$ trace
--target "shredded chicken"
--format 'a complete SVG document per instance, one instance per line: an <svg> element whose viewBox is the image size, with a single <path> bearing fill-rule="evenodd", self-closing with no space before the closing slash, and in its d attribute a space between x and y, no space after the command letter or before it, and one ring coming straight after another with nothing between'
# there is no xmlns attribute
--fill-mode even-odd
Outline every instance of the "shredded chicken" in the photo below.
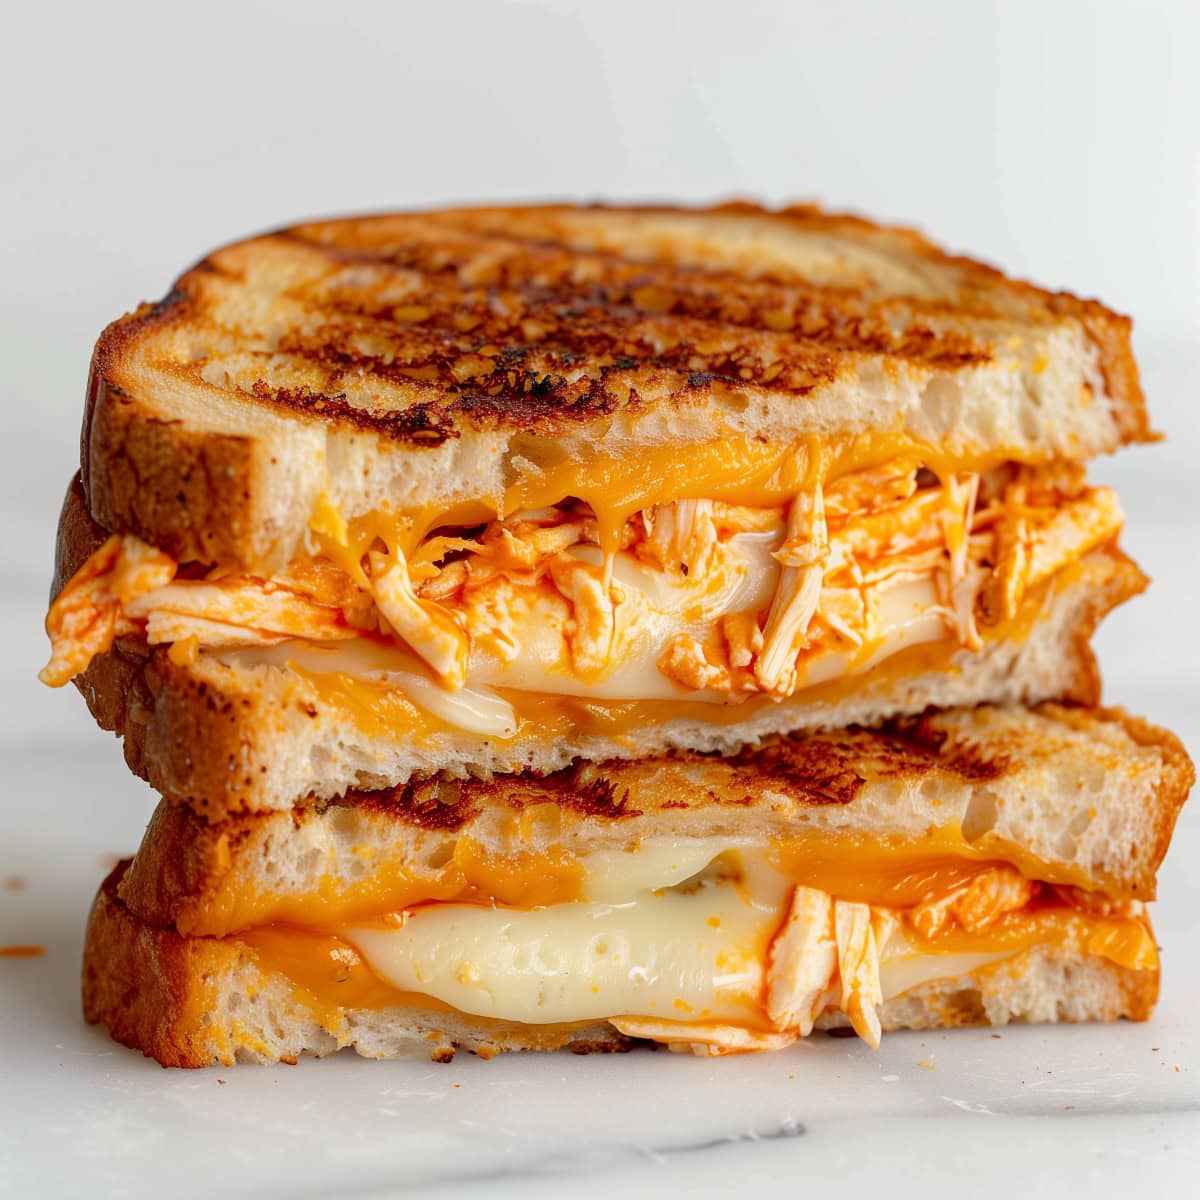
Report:
<svg viewBox="0 0 1200 1200"><path fill-rule="evenodd" d="M45 625L52 644L51 659L38 675L42 682L53 687L61 687L88 667L93 657L108 650L116 637L135 632L138 626L125 615L125 606L169 583L176 573L175 561L135 537L112 535L84 562L51 605Z"/></svg>
<svg viewBox="0 0 1200 1200"><path fill-rule="evenodd" d="M914 908L908 915L909 924L923 937L931 938L956 926L968 932L979 931L1006 913L1023 908L1029 904L1035 893L1036 885L1014 868L1001 866L983 871L961 886L941 896L929 899Z"/></svg>
<svg viewBox="0 0 1200 1200"><path fill-rule="evenodd" d="M1040 469L1016 468L999 498L993 502L978 524L991 530L994 541L993 570L982 595L982 608L991 621L1014 617L1025 594L1059 569L1063 565L1116 536L1123 523L1123 514L1114 491L1106 487L1088 488L1081 468L1064 466Z"/></svg>
<svg viewBox="0 0 1200 1200"><path fill-rule="evenodd" d="M348 625L343 609L323 605L285 586L249 577L228 576L216 582L177 580L166 586L144 594L124 606L125 615L131 622L144 622L147 641L151 644L171 643L195 636L204 645L269 644L291 638L336 640L360 635L361 630Z"/></svg>
<svg viewBox="0 0 1200 1200"><path fill-rule="evenodd" d="M741 1026L712 1023L696 1024L655 1018L622 1016L611 1019L610 1023L626 1036L653 1040L666 1044L670 1049L702 1056L714 1056L781 1049L795 1041L795 1035L789 1032L779 1033L760 1032Z"/></svg>
<svg viewBox="0 0 1200 1200"><path fill-rule="evenodd" d="M874 468L850 473L830 482L825 489L825 504L829 520L851 519L878 507L902 503L912 497L917 488L917 474L921 462L908 458L898 458Z"/></svg>
<svg viewBox="0 0 1200 1200"><path fill-rule="evenodd" d="M589 518L561 521L557 524L524 520L494 523L475 546L476 552L491 559L497 569L516 572L533 572L571 548L588 540L588 535L595 539L595 521Z"/></svg>
<svg viewBox="0 0 1200 1200"><path fill-rule="evenodd" d="M796 886L787 917L773 940L768 953L767 1014L779 1029L794 1030L800 1037L809 1036L839 967L838 948L834 916L835 902L827 893L810 887Z"/></svg>
<svg viewBox="0 0 1200 1200"><path fill-rule="evenodd" d="M965 477L950 476L944 484L947 506L942 519L948 553L948 570L935 573L943 603L952 612L960 642L970 650L979 650L982 644L975 618L979 593L987 577L987 571L980 567L972 567L969 562L970 535L979 489L979 474L972 474Z"/></svg>
<svg viewBox="0 0 1200 1200"><path fill-rule="evenodd" d="M879 957L870 905L839 900L833 905L839 973L841 986L840 1007L859 1036L873 1048L878 1048L882 1031L876 1008L883 1000L879 974Z"/></svg>
<svg viewBox="0 0 1200 1200"><path fill-rule="evenodd" d="M427 664L449 688L461 688L465 683L469 647L465 629L444 606L419 598L413 590L404 555L396 548L389 556L373 550L369 555L371 590L380 611L391 627Z"/></svg>
<svg viewBox="0 0 1200 1200"><path fill-rule="evenodd" d="M708 650L690 634L681 634L672 639L657 660L657 668L666 676L693 691L713 690L727 692L733 689L733 675L728 663Z"/></svg>
<svg viewBox="0 0 1200 1200"><path fill-rule="evenodd" d="M797 654L818 607L825 564L829 551L822 488L818 482L812 493L802 492L795 498L790 509L785 542L774 555L784 568L768 613L763 633L763 649L755 665L756 678L765 691L786 694L792 690Z"/></svg>
<svg viewBox="0 0 1200 1200"><path fill-rule="evenodd" d="M597 676L610 665L616 622L614 589L605 577L609 573L584 562L568 559L551 562L550 574L559 592L572 607L572 616L565 630L575 672L584 678Z"/></svg>
<svg viewBox="0 0 1200 1200"><path fill-rule="evenodd" d="M640 547L641 555L657 563L662 569L690 577L699 577L710 569L718 542L718 532L714 517L713 501L689 499L655 506L642 513L646 536Z"/></svg>

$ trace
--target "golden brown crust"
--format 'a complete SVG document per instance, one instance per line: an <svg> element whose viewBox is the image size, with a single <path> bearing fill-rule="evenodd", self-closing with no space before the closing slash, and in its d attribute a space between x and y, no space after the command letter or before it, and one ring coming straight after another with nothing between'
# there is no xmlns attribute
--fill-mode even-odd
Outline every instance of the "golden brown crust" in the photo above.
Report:
<svg viewBox="0 0 1200 1200"><path fill-rule="evenodd" d="M270 553L270 522L264 510L262 494L252 485L263 449L250 438L189 430L181 422L160 419L119 386L105 379L99 348L90 373L82 436L82 477L92 514L112 530L154 533L146 539L177 559L213 562L242 557L266 559ZM121 337L112 336L105 356L115 356L133 329L122 328ZM143 309L125 322L163 320L162 306L155 306L148 317Z"/></svg>
<svg viewBox="0 0 1200 1200"><path fill-rule="evenodd" d="M82 980L83 1012L88 1023L105 1023L115 1041L141 1051L166 1066L206 1066L214 1060L200 1018L206 1007L204 980L229 970L236 952L231 944L214 939L184 939L139 923L116 899L116 889L129 864L126 860L116 866L104 882L90 910L85 941Z"/></svg>
<svg viewBox="0 0 1200 1200"><path fill-rule="evenodd" d="M769 396L800 411L836 384L853 388L865 363L883 363L882 374L960 378L993 361L1017 332L1071 324L1093 349L1120 441L1148 440L1151 434L1131 348L1129 321L1094 301L1043 291L969 259L947 255L917 234L803 206L772 212L744 203L709 210L530 207L381 215L301 225L220 249L181 277L168 296L113 323L97 342L84 426L82 470L92 514L105 528L135 532L179 558L241 565L270 559L276 547L274 448L238 418L225 432L199 432L181 419L165 419L150 391L206 387L304 427L340 428L420 453L486 431L552 440L583 430L600 434L617 419L643 423L651 413L740 410ZM253 270L263 270L276 312L262 329L221 313ZM771 240L790 233L839 241L809 246L811 261L793 262ZM748 223L744 239L722 231L730 219ZM303 263L303 270L277 269L276 259ZM655 218L678 220L668 231Z"/></svg>

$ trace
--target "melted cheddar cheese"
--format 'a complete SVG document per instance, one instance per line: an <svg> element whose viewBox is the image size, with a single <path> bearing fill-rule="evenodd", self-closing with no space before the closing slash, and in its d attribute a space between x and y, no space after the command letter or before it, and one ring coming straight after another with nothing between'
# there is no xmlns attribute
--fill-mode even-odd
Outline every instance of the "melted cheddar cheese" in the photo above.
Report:
<svg viewBox="0 0 1200 1200"><path fill-rule="evenodd" d="M746 850L751 840L651 838L615 850L574 853L560 840L551 840L540 849L530 848L530 827L544 816L536 808L521 811L502 836L511 847L503 852L486 848L470 832L426 833L416 849L408 840L354 846L354 872L330 857L313 885L287 892L248 888L227 855L217 862L209 888L175 918L183 935L225 935L271 924L283 924L328 932L348 923L435 902L498 904L507 907L539 907L590 900L610 901L644 886L674 885L723 853ZM993 835L972 844L957 827L944 827L914 839L886 839L803 828L759 846L769 866L786 877L846 900L887 908L910 908L931 896L946 895L999 868L1009 866L1046 883L1087 889L1095 886L1095 876L1074 864L1044 861Z"/></svg>

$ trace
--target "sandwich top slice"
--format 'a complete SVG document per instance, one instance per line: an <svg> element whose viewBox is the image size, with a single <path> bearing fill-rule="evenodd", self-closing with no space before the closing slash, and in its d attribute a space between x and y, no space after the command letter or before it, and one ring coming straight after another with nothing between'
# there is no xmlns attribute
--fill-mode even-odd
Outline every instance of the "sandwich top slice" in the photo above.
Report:
<svg viewBox="0 0 1200 1200"><path fill-rule="evenodd" d="M574 758L656 753L669 746L730 749L773 732L983 700L1094 699L1082 645L1097 617L1140 585L1135 571L1112 551L1123 517L1112 490L1088 485L1081 463L1093 454L1150 437L1126 321L1093 302L1050 294L939 251L916 235L805 209L771 213L737 206L717 211L497 209L386 216L306 225L221 249L180 279L169 297L111 325L97 344L84 429L82 475L64 513L46 682L82 677L95 707L127 735L156 787L178 796L180 776L211 809L289 806L304 795L399 783L417 771L556 769ZM199 739L225 790L170 762L169 748L193 747L212 710L230 748ZM257 708L281 713L288 769L259 749Z"/></svg>
<svg viewBox="0 0 1200 1200"><path fill-rule="evenodd" d="M728 759L685 753L648 761L584 764L551 777L436 778L387 793L349 795L325 806L206 823L187 807L162 803L137 854L106 881L89 919L84 974L84 1011L123 1041L171 1065L287 1060L348 1046L380 1058L422 1049L444 1059L460 1044L483 1054L519 1048L617 1049L638 1038L708 1053L777 1048L820 1028L847 1024L873 1045L884 1029L988 1022L1146 1018L1158 992L1158 956L1144 909L1194 771L1174 737L1120 712L1049 706L951 711L881 727L783 738Z"/></svg>
<svg viewBox="0 0 1200 1200"><path fill-rule="evenodd" d="M803 439L873 438L872 458L900 458L911 441L961 471L998 461L1079 460L1152 437L1131 349L1130 321L1096 302L1039 290L968 259L948 256L917 234L803 207L771 212L743 204L710 210L526 207L393 214L299 225L219 249L182 276L164 299L116 321L98 339L88 392L81 465L92 514L103 527L135 535L177 559L258 572L283 568L311 543L311 527L392 512L420 523L469 510L483 518L556 504L568 496L588 503L611 549L625 517L654 505L762 493L773 462Z"/></svg>

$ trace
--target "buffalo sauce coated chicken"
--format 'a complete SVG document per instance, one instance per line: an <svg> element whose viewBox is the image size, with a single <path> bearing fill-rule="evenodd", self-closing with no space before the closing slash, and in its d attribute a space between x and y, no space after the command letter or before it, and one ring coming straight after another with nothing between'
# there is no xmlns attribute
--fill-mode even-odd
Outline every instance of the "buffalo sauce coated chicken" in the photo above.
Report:
<svg viewBox="0 0 1200 1200"><path fill-rule="evenodd" d="M614 1017L611 1022L625 1034L662 1041L674 1048L708 1056L780 1048L811 1034L819 1018L838 1013L873 1049L881 1044L882 1026L878 1011L897 984L887 974L921 957L950 964L956 955L970 957L944 969L969 973L1032 949L1046 950L1065 943L1111 959L1131 970L1154 970L1158 962L1143 904L1030 880L1010 865L986 866L963 883L910 908L898 909L843 900L815 887L795 886L766 952L761 999L764 1027L628 1016Z"/></svg>
<svg viewBox="0 0 1200 1200"><path fill-rule="evenodd" d="M1081 468L1056 465L937 476L912 457L802 487L787 505L763 508L695 498L651 505L624 521L616 550L601 551L595 513L575 499L463 528L384 515L348 526L328 503L314 521L309 551L271 579L176 561L131 535L111 535L81 566L53 603L46 621L53 653L40 678L53 687L66 683L122 635L137 634L186 663L200 650L267 646L292 640L331 644L359 637L394 644L418 659L441 686L452 691L463 687L477 650L502 666L521 657L533 630L558 636L556 668L585 684L604 679L632 655L647 653L645 629L654 627L653 669L680 688L736 699L758 693L784 697L796 689L805 661L826 652L868 656L886 637L899 598L941 621L942 634L973 650L981 645L981 628L1015 615L1025 595L1067 564L1116 535L1123 517L1111 489L1088 487Z"/></svg>

